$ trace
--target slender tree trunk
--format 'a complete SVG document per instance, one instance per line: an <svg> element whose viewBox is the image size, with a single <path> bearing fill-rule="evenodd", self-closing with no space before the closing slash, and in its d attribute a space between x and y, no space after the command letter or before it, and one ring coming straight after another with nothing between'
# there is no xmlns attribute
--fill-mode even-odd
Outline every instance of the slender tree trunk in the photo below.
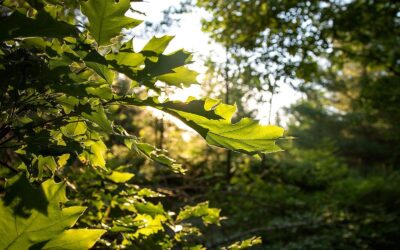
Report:
<svg viewBox="0 0 400 250"><path fill-rule="evenodd" d="M165 129L164 124L163 117L159 119L157 117L155 123L155 134L156 144L157 148L162 149L163 149L164 131Z"/></svg>
<svg viewBox="0 0 400 250"><path fill-rule="evenodd" d="M224 81L225 83L225 102L226 104L230 104L230 87L229 80L230 82L229 71L229 48L226 48L226 52L225 73ZM225 175L226 181L229 185L231 179L232 169L232 152L229 150L227 150L226 155L226 171Z"/></svg>
<svg viewBox="0 0 400 250"><path fill-rule="evenodd" d="M268 120L268 124L271 124L272 110L273 100L275 92L275 86L274 84L271 88L271 96L269 102L269 109Z"/></svg>

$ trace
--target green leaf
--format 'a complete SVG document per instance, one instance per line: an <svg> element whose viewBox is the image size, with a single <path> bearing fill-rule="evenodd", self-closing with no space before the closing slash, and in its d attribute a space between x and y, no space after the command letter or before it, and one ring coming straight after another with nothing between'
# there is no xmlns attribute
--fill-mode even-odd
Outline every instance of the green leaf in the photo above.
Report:
<svg viewBox="0 0 400 250"><path fill-rule="evenodd" d="M38 155L38 167L39 173L38 175L40 178L43 171L45 168L49 169L53 174L57 168L57 164L54 158L55 157L50 156L44 157L40 155L39 157Z"/></svg>
<svg viewBox="0 0 400 250"><path fill-rule="evenodd" d="M275 144L275 140L282 138L284 130L280 127L271 125L260 125L258 121L255 121L249 118L243 118L238 123L232 124L228 121L214 122L208 122L201 124L205 127L209 129L206 139L209 144L216 146L223 147L245 153L251 154L276 152L282 150ZM194 119L194 121L199 120L203 120L201 119Z"/></svg>
<svg viewBox="0 0 400 250"><path fill-rule="evenodd" d="M72 25L54 19L47 12L43 11L39 11L35 19L29 18L15 10L10 16L0 18L0 41L10 40L11 39L21 37L42 37L57 38L61 38L69 36L77 37L77 32L76 28Z"/></svg>
<svg viewBox="0 0 400 250"><path fill-rule="evenodd" d="M149 59L146 59L145 64L145 69L139 72L139 78L150 78L170 73L174 73L173 69L177 68L189 63L191 59L191 53L183 50L179 50L168 55L159 55L158 60L155 62Z"/></svg>
<svg viewBox="0 0 400 250"><path fill-rule="evenodd" d="M185 67L180 67L173 69L173 73L170 73L162 75L157 77L157 79L166 83L170 85L178 86L179 88L181 84L182 84L187 87L192 84L198 84L197 80L196 79L198 75L198 73Z"/></svg>
<svg viewBox="0 0 400 250"><path fill-rule="evenodd" d="M112 90L111 90L110 86L106 85L102 85L104 86L96 87L89 87L85 88L86 93L106 100L111 100L113 96Z"/></svg>
<svg viewBox="0 0 400 250"><path fill-rule="evenodd" d="M106 178L116 183L124 183L128 181L134 177L134 174L132 173L120 172L116 171L112 171L112 173L111 174L106 176Z"/></svg>
<svg viewBox="0 0 400 250"><path fill-rule="evenodd" d="M72 138L76 136L85 134L87 129L85 122L81 121L72 120L69 124L60 128L61 132L67 137Z"/></svg>
<svg viewBox="0 0 400 250"><path fill-rule="evenodd" d="M68 114L79 104L79 99L76 98L72 96L62 95L64 96L61 96L56 99L57 103L59 103L62 107L65 113Z"/></svg>
<svg viewBox="0 0 400 250"><path fill-rule="evenodd" d="M34 189L24 176L17 176L9 181L10 183L7 188L5 197L0 200L0 249L28 249L45 244L48 241L61 237L66 230L75 224L86 208L81 206L61 207L60 204L67 201L65 190L66 186L65 182L55 183L53 179L48 180L41 184L40 188ZM74 239L69 239L75 241L80 241L82 236L76 234ZM64 244L73 244L69 240L65 240Z"/></svg>
<svg viewBox="0 0 400 250"><path fill-rule="evenodd" d="M105 232L105 230L97 229L70 229L65 231L59 235L55 238L46 243L42 249L45 250L63 250L63 249L67 250L71 249L78 250L90 249L95 243Z"/></svg>
<svg viewBox="0 0 400 250"><path fill-rule="evenodd" d="M145 202L147 203L135 203L134 205L138 213L145 214L152 216L153 218L157 215L161 215L165 213L164 209L161 203L159 203L156 205L150 202Z"/></svg>
<svg viewBox="0 0 400 250"><path fill-rule="evenodd" d="M84 151L79 157L83 162L89 163L94 167L100 167L104 169L106 169L106 165L105 156L107 149L107 148L103 141L99 138L96 139L98 140L91 140L83 142L84 145L89 149L88 151Z"/></svg>
<svg viewBox="0 0 400 250"><path fill-rule="evenodd" d="M162 194L154 191L150 189L146 188L142 188L142 190L141 188L137 195L143 197L152 197L150 198L158 197L162 197L166 196Z"/></svg>
<svg viewBox="0 0 400 250"><path fill-rule="evenodd" d="M141 53L127 52L121 52L117 53L111 53L106 55L106 59L110 62L111 66L116 64L120 66L135 67L139 66L140 65L144 63L145 58Z"/></svg>
<svg viewBox="0 0 400 250"><path fill-rule="evenodd" d="M125 14L128 10L130 6L130 0L119 0L117 3L113 0L89 0L85 2L81 2L81 7L83 14L87 16L89 20L89 25L88 29L93 37L97 42L99 46L106 45L110 43L110 39L116 36L121 32L122 28L131 28L139 25L141 21L131 18L125 16Z"/></svg>
<svg viewBox="0 0 400 250"><path fill-rule="evenodd" d="M236 111L236 107L232 105L222 104L221 102L217 102L213 107L206 107L217 100L207 99L204 102L204 111L213 111L224 119L217 120L208 118L197 114L198 111L186 111L175 110L175 112L180 119L187 124L200 132L209 144L253 155L260 153L269 153L279 151L281 150L275 143L275 141L283 136L284 129L277 126L265 125L260 125L258 121L255 121L249 118L244 118L236 123L232 123L231 120L233 115ZM207 134L202 134L205 128L207 130Z"/></svg>
<svg viewBox="0 0 400 250"><path fill-rule="evenodd" d="M209 224L219 224L220 216L220 209L214 208L209 208L209 204L208 202L205 202L197 204L194 206L185 206L179 213L176 220L180 221L191 218L196 217L201 217L203 221L206 225Z"/></svg>
<svg viewBox="0 0 400 250"><path fill-rule="evenodd" d="M87 119L93 124L100 129L105 132L110 133L113 131L112 126L110 121L107 117L104 109L103 106L98 106L98 107L92 110L90 110L87 112L82 112L82 116Z"/></svg>
<svg viewBox="0 0 400 250"><path fill-rule="evenodd" d="M178 118L196 131L207 140L209 144L220 147L253 155L263 153L268 153L282 151L275 143L275 141L282 138L284 131L281 127L270 125L262 125L257 121L245 117L235 124L231 122L233 116L236 111L236 106L224 104L217 100L208 98L204 100L193 100L193 98L189 98L186 103L178 102L169 102L159 103L157 100L149 99L142 101L135 99L124 98L123 101L140 106L151 106L168 113Z"/></svg>
<svg viewBox="0 0 400 250"><path fill-rule="evenodd" d="M156 38L158 37L153 37L144 47L142 50L142 52L154 52L155 54L159 54L163 53L169 44L170 42L174 37L172 36L162 36L164 37Z"/></svg>
<svg viewBox="0 0 400 250"><path fill-rule="evenodd" d="M138 224L139 228L136 232L135 231L134 237L139 237L140 235L147 236L157 233L161 231L164 231L163 223L167 220L165 216L161 215L156 215L153 219L151 215L143 214L138 214L134 219L133 221Z"/></svg>
<svg viewBox="0 0 400 250"><path fill-rule="evenodd" d="M85 61L86 66L87 66L92 69L109 84L111 85L113 82L115 75L115 74L112 70L108 68L108 64L105 58L95 51L92 51L86 55L83 60Z"/></svg>
<svg viewBox="0 0 400 250"><path fill-rule="evenodd" d="M259 244L262 244L262 240L261 237L257 237L255 236L241 241L240 242L236 242L228 246L227 249L232 250L237 250L249 248Z"/></svg>
<svg viewBox="0 0 400 250"><path fill-rule="evenodd" d="M141 143L137 142L135 145L134 149L139 153L143 154L152 160L160 164L168 166L175 172L182 173L186 172L185 171L182 167L182 165L178 163L173 159L165 155L166 152L162 150L158 149L151 145L146 143Z"/></svg>
<svg viewBox="0 0 400 250"><path fill-rule="evenodd" d="M63 138L66 143L60 143L53 135L49 130L42 130L42 131L26 138L25 141L27 145L23 151L33 154L37 155L54 156L59 156L68 153L73 153L77 152L81 150L81 145L74 140L67 138Z"/></svg>

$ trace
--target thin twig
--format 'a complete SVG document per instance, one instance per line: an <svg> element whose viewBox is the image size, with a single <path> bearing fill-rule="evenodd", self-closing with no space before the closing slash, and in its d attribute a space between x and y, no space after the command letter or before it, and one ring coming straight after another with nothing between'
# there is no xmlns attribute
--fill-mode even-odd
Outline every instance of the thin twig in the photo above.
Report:
<svg viewBox="0 0 400 250"><path fill-rule="evenodd" d="M15 169L11 166L4 162L0 160L0 164L6 167L15 173L19 173L18 170Z"/></svg>
<svg viewBox="0 0 400 250"><path fill-rule="evenodd" d="M310 226L318 226L323 225L323 223L322 219L315 221L311 221L301 222L289 224L273 226L265 227L254 228L247 231L236 234L230 237L228 237L221 241L212 244L208 246L207 245L207 249L215 249L219 248L219 246L228 244L236 241L242 239L251 235L257 234L261 232L267 232L291 228L295 228L309 225Z"/></svg>

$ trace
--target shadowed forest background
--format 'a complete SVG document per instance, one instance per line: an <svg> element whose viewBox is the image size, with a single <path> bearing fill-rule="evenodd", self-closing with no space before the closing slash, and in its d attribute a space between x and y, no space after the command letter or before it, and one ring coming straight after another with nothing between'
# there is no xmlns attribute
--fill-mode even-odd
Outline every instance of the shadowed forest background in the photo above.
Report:
<svg viewBox="0 0 400 250"><path fill-rule="evenodd" d="M141 34L123 29L124 36L133 35L133 49L126 37L110 34L107 41L96 34L91 10L97 11L94 1L19 1L3 0L2 4L0 28L10 32L0 35L0 74L2 103L0 111L0 169L2 202L0 208L0 226L8 225L11 214L23 217L36 209L40 212L39 199L31 200L19 193L34 186L44 188L49 180L66 181L66 196L53 204L66 203L65 207L82 205L87 207L73 228L92 228L101 231L86 248L101 249L284 249L290 250L361 249L399 249L400 239L400 2L385 0L311 1L273 0L226 1L210 0L184 1L167 9L161 22L146 22L146 13L153 10L135 10L136 1L131 1L130 12L144 20ZM222 49L223 59L212 54L198 55L203 71L199 76L190 68L182 68L193 60L185 52L165 55L164 51L172 37L161 36L184 21L183 16L197 15L201 12L206 14L202 21L202 30ZM269 126L243 131L234 138L250 144L242 146L231 138L212 141L210 134L214 128L203 120L188 116L185 111L212 120L216 114L224 118L234 105L238 108L232 119L233 124L244 117L283 127L284 136L274 134L263 148L257 148L253 135ZM31 18L42 11L85 32L78 24L89 20L88 35L70 40L71 33L49 36L49 31L24 36L14 30L9 19L11 11L24 13L25 18ZM25 81L10 75L22 68L27 71L39 61L44 61L48 68L37 70L44 74L37 82L56 79L66 84L70 81L86 87L49 87L42 90L31 81L34 91L5 83L7 79ZM207 101L188 100L181 105L169 100L170 95L185 92L185 87L200 82L201 96L222 100L224 104L213 104L213 109L207 109ZM43 238L37 241L32 249L50 249L52 240ZM276 98L287 98L288 106L275 113L273 108ZM74 147L73 151L51 145L62 137ZM152 40L139 53L134 39ZM47 93L62 92L68 96L41 96L40 91ZM46 198L35 189L25 196ZM8 246L0 228L0 248ZM25 104L37 96L35 110ZM281 94L289 86L297 96ZM115 51L136 54L121 58ZM70 70L77 75L73 77L61 70ZM21 58L32 63L20 65ZM43 206L51 205L52 201L46 200ZM110 38L119 41L109 45ZM109 76L110 69L118 73ZM7 181L12 184L7 192ZM86 249L82 246L68 249Z"/></svg>

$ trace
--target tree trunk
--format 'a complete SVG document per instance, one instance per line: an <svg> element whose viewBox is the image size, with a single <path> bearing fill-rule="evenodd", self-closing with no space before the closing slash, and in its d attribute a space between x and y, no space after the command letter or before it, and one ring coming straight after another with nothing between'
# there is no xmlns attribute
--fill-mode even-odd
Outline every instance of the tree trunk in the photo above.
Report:
<svg viewBox="0 0 400 250"><path fill-rule="evenodd" d="M229 80L230 82L229 71L229 67L228 69L229 63L229 50L227 47L226 52L226 53L225 74L224 80L225 84L225 103L228 104L230 103L230 87ZM226 171L225 176L227 184L229 184L231 179L232 165L232 152L229 150L227 150L226 155Z"/></svg>

